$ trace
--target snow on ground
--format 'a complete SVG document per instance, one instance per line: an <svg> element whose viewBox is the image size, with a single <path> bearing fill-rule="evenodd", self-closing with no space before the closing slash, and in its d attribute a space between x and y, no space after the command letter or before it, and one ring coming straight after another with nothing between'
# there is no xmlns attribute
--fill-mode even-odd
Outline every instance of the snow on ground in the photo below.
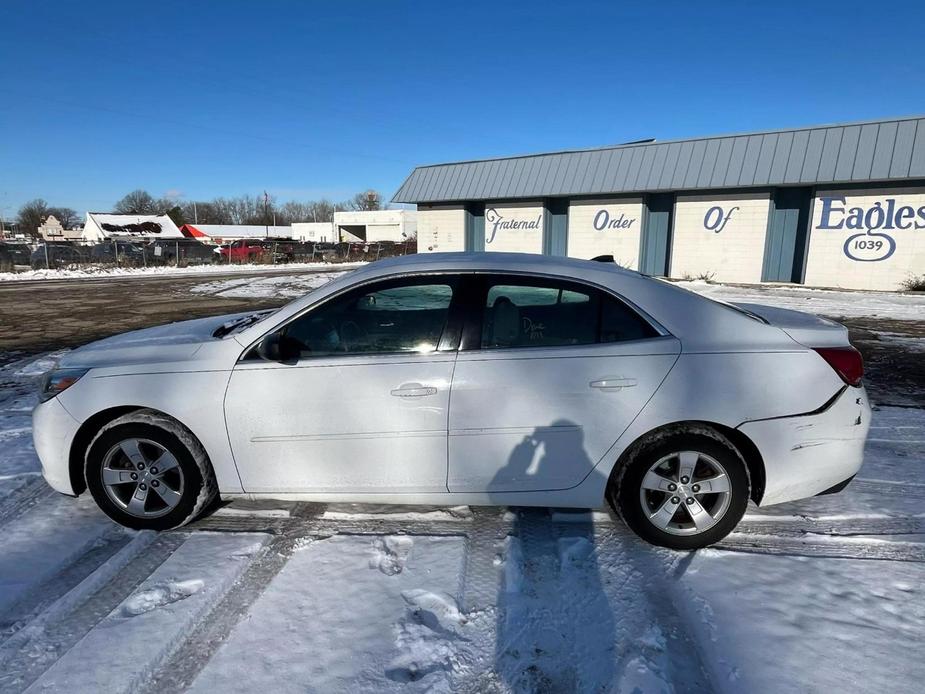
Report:
<svg viewBox="0 0 925 694"><path fill-rule="evenodd" d="M465 537L410 537L376 539L347 534L313 542L297 550L253 606L246 628L236 630L200 674L191 689L195 692L248 692L253 691L306 692L404 691L408 682L417 682L419 691L446 680L455 670L479 665L468 661L459 644L469 640L465 622L456 607L464 565ZM372 563L383 550L379 542L400 541L405 560L393 570L385 571Z"/></svg>
<svg viewBox="0 0 925 694"><path fill-rule="evenodd" d="M676 575L673 596L697 637L711 671L711 680L720 690L745 692L884 691L919 688L925 679L925 660L912 654L925 644L925 567L920 563L822 559L803 556L762 556L708 549L697 553Z"/></svg>
<svg viewBox="0 0 925 694"><path fill-rule="evenodd" d="M872 292L820 289L789 285L742 286L714 284L703 281L684 281L676 284L687 289L721 301L765 304L833 317L868 317L907 320L925 320L925 293Z"/></svg>
<svg viewBox="0 0 925 694"><path fill-rule="evenodd" d="M336 268L350 269L362 266L364 262L352 263L318 263L288 263L283 265L229 264L217 263L213 264L191 265L186 267L166 266L158 266L143 268L129 268L106 266L90 266L73 269L40 270L0 273L0 282L8 281L52 280L62 279L95 279L109 277L154 276L194 276L216 274L226 274L239 272L252 273L289 271L298 272Z"/></svg>
<svg viewBox="0 0 925 694"><path fill-rule="evenodd" d="M190 290L194 293L230 298L293 298L301 296L347 273L346 272L333 271L329 272L300 275L288 275L257 278L251 277L218 280L195 286Z"/></svg>
<svg viewBox="0 0 925 694"><path fill-rule="evenodd" d="M176 651L186 632L204 618L247 566L247 560L259 551L267 536L250 534L218 535L204 533L188 539L127 598L41 675L28 691L41 692L133 692L159 664ZM45 645L42 638L38 637L35 644ZM103 667L87 665L102 661Z"/></svg>

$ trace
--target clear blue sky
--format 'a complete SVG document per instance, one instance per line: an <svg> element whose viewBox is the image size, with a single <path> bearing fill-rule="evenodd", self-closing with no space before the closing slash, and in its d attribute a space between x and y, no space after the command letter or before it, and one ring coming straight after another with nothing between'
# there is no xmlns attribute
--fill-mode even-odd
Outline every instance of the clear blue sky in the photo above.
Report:
<svg viewBox="0 0 925 694"><path fill-rule="evenodd" d="M371 186L390 197L415 164L610 144L650 137L665 139L925 113L925 51L920 50L925 12L921 3L817 2L732 3L680 2L325 2L160 0L147 2L4 0L0 12L0 210L10 217L22 202L37 197L79 210L106 210L127 191L141 186L157 196L170 192L194 199L268 191L282 199L343 198Z"/></svg>

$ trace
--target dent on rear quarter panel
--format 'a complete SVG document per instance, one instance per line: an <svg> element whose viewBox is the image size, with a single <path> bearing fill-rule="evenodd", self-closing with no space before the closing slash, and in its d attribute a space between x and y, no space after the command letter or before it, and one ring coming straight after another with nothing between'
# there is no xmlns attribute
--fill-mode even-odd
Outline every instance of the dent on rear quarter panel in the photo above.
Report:
<svg viewBox="0 0 925 694"><path fill-rule="evenodd" d="M845 385L813 351L802 351L769 353L753 352L710 354L682 353L662 384L636 419L604 457L602 464L611 466L601 471L609 473L623 452L637 439L660 427L680 422L695 421L719 424L734 429L746 421L788 416L814 410L826 402Z"/></svg>
<svg viewBox="0 0 925 694"><path fill-rule="evenodd" d="M818 414L748 422L739 428L758 446L764 460L766 475L766 490L761 502L762 506L780 503L815 495L855 475L863 462L864 445L870 425L870 409L864 388L846 387L831 405Z"/></svg>

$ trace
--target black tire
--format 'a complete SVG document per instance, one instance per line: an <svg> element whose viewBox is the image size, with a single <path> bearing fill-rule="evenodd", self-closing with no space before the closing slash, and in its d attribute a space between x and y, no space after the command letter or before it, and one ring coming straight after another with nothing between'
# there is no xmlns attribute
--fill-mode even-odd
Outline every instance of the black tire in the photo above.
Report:
<svg viewBox="0 0 925 694"><path fill-rule="evenodd" d="M750 481L747 467L741 455L731 442L715 430L705 426L686 426L661 431L637 444L629 451L623 464L615 471L607 490L607 499L613 509L638 536L652 544L678 550L691 550L703 548L718 542L732 531L744 515L750 495ZM685 535L672 534L655 526L649 519L640 499L642 481L652 465L664 458L680 451L692 451L710 456L724 467L730 483L730 500L723 516L711 527L701 532Z"/></svg>
<svg viewBox="0 0 925 694"><path fill-rule="evenodd" d="M108 516L121 525L134 529L166 530L184 525L197 517L218 495L214 473L205 450L193 434L177 421L151 410L137 410L114 420L102 428L88 447L85 462L85 476L87 487L97 504ZM148 518L132 515L115 503L107 494L102 478L102 467L107 453L121 442L131 438L147 439L161 445L175 457L182 471L184 483L180 499L176 506L164 515Z"/></svg>

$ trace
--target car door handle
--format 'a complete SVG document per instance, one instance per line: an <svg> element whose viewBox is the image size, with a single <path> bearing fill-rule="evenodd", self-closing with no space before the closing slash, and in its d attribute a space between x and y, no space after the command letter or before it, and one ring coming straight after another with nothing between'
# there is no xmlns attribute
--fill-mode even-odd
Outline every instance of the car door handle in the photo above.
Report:
<svg viewBox="0 0 925 694"><path fill-rule="evenodd" d="M395 389L391 390L391 395L398 397L421 397L433 395L437 394L437 387L425 386L419 383L406 383Z"/></svg>
<svg viewBox="0 0 925 694"><path fill-rule="evenodd" d="M607 391L617 391L626 388L633 387L637 385L636 379L619 377L607 377L590 382L589 387Z"/></svg>

